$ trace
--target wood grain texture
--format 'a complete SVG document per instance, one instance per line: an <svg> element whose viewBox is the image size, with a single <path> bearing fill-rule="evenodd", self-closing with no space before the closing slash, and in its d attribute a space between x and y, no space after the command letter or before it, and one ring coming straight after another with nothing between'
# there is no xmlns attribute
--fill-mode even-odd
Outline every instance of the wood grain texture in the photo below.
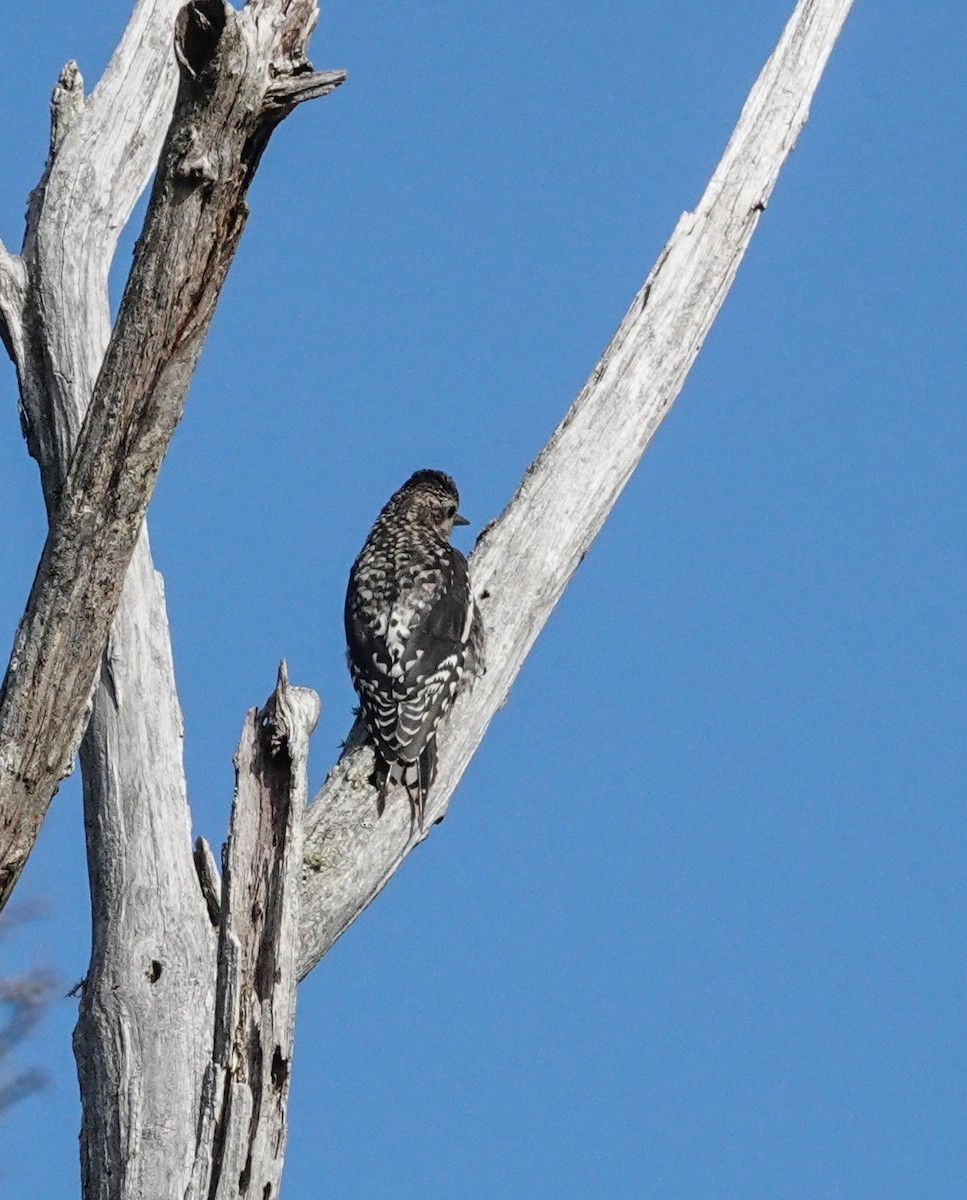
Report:
<svg viewBox="0 0 967 1200"><path fill-rule="evenodd" d="M162 584L152 565L146 531L142 531L126 580L92 704L93 714L81 749L93 923L92 952L74 1041L84 1112L80 1144L83 1186L87 1195L136 1195L142 1179L171 1177L173 1188L186 1179L191 1162L198 1087L210 1056L215 938L195 895L182 758L182 717L176 696ZM15 259L22 285L18 335L9 346L17 366L21 419L29 450L38 462L48 513L55 510L71 453L111 332L107 280L117 238L157 162L178 83L171 33L181 0L140 0L98 85L85 97L80 71L69 62L53 87L50 153L42 178L30 197L22 253ZM155 960L164 970L156 984L147 983Z"/></svg>
<svg viewBox="0 0 967 1200"><path fill-rule="evenodd" d="M391 803L377 822L371 753L357 728L306 818L300 906L293 896L304 758L314 703L305 695L286 718L289 781L274 780L259 721L248 720L239 753L239 788L226 879L219 881L209 853L192 860L181 758L181 729L160 579L152 568L141 516L244 217L244 191L272 129L293 105L332 89L344 75L311 70L304 49L317 15L314 0L251 0L240 13L214 0L193 3L177 24L182 98L162 155L155 199L112 339L105 281L118 234L158 156L178 76L171 44L178 2L141 0L104 77L89 97L74 63L65 67L53 92L50 159L31 200L22 255L0 248L0 335L17 366L25 436L40 468L57 551L46 564L37 632L20 643L11 678L27 699L28 723L0 719L0 856L11 888L60 771L66 770L90 699L93 715L81 750L95 939L75 1040L83 1103L82 1170L85 1198L274 1196L283 1149L295 971L304 976L378 892L412 848L407 805ZM734 276L850 6L849 0L802 0L744 107L739 124L698 208L684 216L590 378L502 515L482 533L470 564L488 635L489 673L456 707L441 735L440 775L427 805L430 821L440 815L535 638L675 397ZM70 684L70 706L46 671L48 652L65 653L57 638L82 638L85 662L59 662L57 684ZM150 259L157 239L195 230L176 244L187 275ZM213 141L204 124L213 105L238 137ZM169 230L164 212L180 212L186 223ZM245 896L259 895L261 913L245 912ZM267 843L283 826L281 858ZM93 605L104 611L91 623L81 610ZM45 740L49 724L61 729L61 739ZM298 923L298 967L291 961Z"/></svg>
<svg viewBox="0 0 967 1200"><path fill-rule="evenodd" d="M143 528L129 568L92 701L92 716L81 749L93 919L92 959L84 987L75 1043L84 1112L81 1141L83 1187L86 1196L183 1196L195 1161L201 1083L212 1052L216 940L192 860L182 761L182 718L175 691L162 582L153 567ZM50 155L42 179L31 195L24 246L19 257L0 247L0 334L17 367L22 421L29 450L38 461L49 515L57 511L72 450L111 336L107 281L118 235L159 158L179 80L172 35L182 0L140 0L101 80L88 97L75 64L66 65L53 91ZM304 96L281 103L275 91L288 82L287 70L312 77L303 42L315 20L315 3L250 5L239 17L256 63L272 62L264 104L268 131ZM325 75L324 93L345 75L337 71Z"/></svg>
<svg viewBox="0 0 967 1200"><path fill-rule="evenodd" d="M303 816L307 800L308 740L321 712L318 695L307 689L290 687L284 662L275 691L263 710L248 712L236 756L236 790L222 880L214 1048L203 1089L197 1154L188 1199L239 1200L277 1195L286 1144L286 1119L293 1050L300 885L303 850Z"/></svg>
<svg viewBox="0 0 967 1200"><path fill-rule="evenodd" d="M270 87L277 98L279 63L259 21L274 10L266 3L238 16L220 0L194 0L179 12L174 43L182 74L174 114L160 159L148 211L114 329L52 518L51 527L0 695L0 907L5 903L26 859L56 786L70 769L85 723L86 709L129 564L164 453L183 409L186 391L248 212L243 199L271 132L287 110L275 101L267 111L263 101ZM278 39L288 34L290 14L280 14L271 31Z"/></svg>
<svg viewBox="0 0 967 1200"><path fill-rule="evenodd" d="M23 357L24 315L26 296L26 272L22 259L12 254L0 240L0 338L10 358L16 363Z"/></svg>
<svg viewBox="0 0 967 1200"><path fill-rule="evenodd" d="M724 154L695 212L685 213L592 374L500 517L482 532L470 561L474 589L486 626L488 672L469 695L459 699L439 738L439 776L427 802L428 822L442 817L458 782L536 638L679 391L732 282L782 166L808 116L811 99L852 0L801 0L749 95ZM307 816L301 975L306 974L382 888L412 848L404 805L390 801L383 818L376 820L375 791L371 784L372 750L362 745L358 725Z"/></svg>

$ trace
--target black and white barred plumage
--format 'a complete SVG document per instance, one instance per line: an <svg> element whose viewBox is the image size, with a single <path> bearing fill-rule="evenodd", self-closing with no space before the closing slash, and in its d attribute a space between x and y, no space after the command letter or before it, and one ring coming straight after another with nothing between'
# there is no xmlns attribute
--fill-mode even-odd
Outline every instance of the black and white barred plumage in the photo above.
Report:
<svg viewBox="0 0 967 1200"><path fill-rule="evenodd" d="M465 679L483 672L483 631L479 612L472 596L466 558L448 542L454 526L469 523L458 512L459 495L452 479L438 470L418 470L390 499L379 515L351 571L344 610L349 664L363 719L376 748L382 775L378 811L382 813L387 793L403 782L422 832L426 795L436 776L436 731Z"/></svg>

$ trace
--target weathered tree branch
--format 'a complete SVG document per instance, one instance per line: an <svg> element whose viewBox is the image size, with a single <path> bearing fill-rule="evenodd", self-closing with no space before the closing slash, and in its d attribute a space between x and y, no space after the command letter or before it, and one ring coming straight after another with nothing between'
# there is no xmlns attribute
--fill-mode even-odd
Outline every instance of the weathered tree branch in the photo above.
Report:
<svg viewBox="0 0 967 1200"><path fill-rule="evenodd" d="M181 756L181 716L174 693L173 667L167 642L163 588L143 542L129 569L124 602L117 613L82 752L85 821L92 910L91 960L83 988L74 1045L83 1111L80 1148L83 1196L115 1200L157 1195L150 1189L159 1178L171 1180L171 1197L182 1197L192 1166L200 1084L211 1055L216 939L192 863L189 821ZM146 753L139 770L132 757L139 746ZM156 690L138 693L139 681Z"/></svg>
<svg viewBox="0 0 967 1200"><path fill-rule="evenodd" d="M117 239L156 164L170 115L178 79L172 49L172 23L182 0L139 0L118 46L94 92L85 99L80 71L72 61L62 71L52 94L50 152L42 178L30 197L22 256L27 272L27 329L23 357L17 360L29 451L38 460L49 516L53 513L111 333L107 279Z"/></svg>
<svg viewBox="0 0 967 1200"><path fill-rule="evenodd" d="M501 516L482 532L471 560L474 587L486 623L488 674L456 706L440 738L440 770L427 807L430 820L442 818L457 784L536 637L680 389L729 288L783 164L807 118L810 101L852 0L801 0L752 90L727 148L695 212L684 214L593 373ZM377 821L370 748L362 746L358 727L307 815L300 974L304 976L381 889L412 847L406 805L391 802Z"/></svg>
<svg viewBox="0 0 967 1200"><path fill-rule="evenodd" d="M26 273L22 260L8 251L0 240L0 340L15 363L22 357L24 310L26 295Z"/></svg>
<svg viewBox="0 0 967 1200"><path fill-rule="evenodd" d="M287 756L284 746L266 750L261 729L249 721L239 754L239 787L224 886L203 847L192 864L180 755L180 716L175 698L161 587L142 537L129 567L82 751L95 942L75 1041L84 1107L82 1162L86 1198L274 1196L281 1164L292 1019L293 882L304 781L304 746L315 717L307 697L287 716L289 782L273 775ZM107 618L80 625L87 665L73 671L73 696L83 709L107 626L163 445L177 416L212 305L245 216L243 192L271 130L296 103L333 89L342 73L312 71L304 48L316 18L315 0L251 0L240 14L215 0L196 0L178 21L183 100L166 146L138 260L67 483L72 448L108 342L107 272L117 235L157 155L174 79L170 36L178 0L141 0L105 77L86 100L77 66L68 63L54 92L48 166L31 202L21 258L0 248L0 331L18 369L28 445L41 466L54 543L63 521L74 524L59 570L85 572L87 592L60 594L39 624L56 642L58 614L104 601ZM724 157L695 214L686 214L591 378L500 519L483 533L473 558L474 579L488 625L490 673L458 706L442 739L441 771L428 808L438 818L540 628L678 391L729 285L850 5L848 0L802 0L747 104ZM377 823L369 749L359 747L358 731L308 815L299 969L304 975L380 889L410 849L406 805L392 804ZM175 286L150 254L160 204L183 205L197 223L195 241L175 248L195 256L200 273ZM247 135L214 144L183 118L183 107L223 103L226 123ZM14 684L45 683L46 657L20 657ZM0 731L0 820L5 820L3 772L27 795ZM42 766L52 778L74 744L75 730ZM234 102L222 92L221 61L235 63ZM107 479L93 447L97 438L117 463ZM268 831L284 829L278 858L267 853ZM92 546L104 547L108 569L86 559ZM262 917L244 909L255 893L264 898ZM220 925L216 1001L214 919ZM127 388L131 371L147 379L145 388ZM121 345L133 330L146 346ZM99 186L76 187L87 172Z"/></svg>
<svg viewBox="0 0 967 1200"><path fill-rule="evenodd" d="M337 70L319 73L309 72L292 76L271 86L266 94L265 103L268 108L290 109L296 104L328 94L345 80L345 72Z"/></svg>
<svg viewBox="0 0 967 1200"><path fill-rule="evenodd" d="M84 985L75 1045L84 1116L81 1133L82 1178L86 1195L136 1195L141 1184L168 1177L179 1198L193 1161L198 1088L211 1053L214 945L211 926L195 891L182 756L182 718L175 691L164 595L143 531L129 569L93 701L93 714L81 748L93 926L91 961ZM49 515L55 511L72 450L111 333L108 275L118 235L156 164L171 112L178 77L171 34L181 0L139 0L102 78L84 102L80 74L72 63L62 72L52 99L51 152L40 183L31 196L22 254L26 291L22 344L15 345L21 416L28 448L38 463ZM163 962L163 981L150 986L151 963ZM130 1065L130 1047L137 1046L140 1064Z"/></svg>
<svg viewBox="0 0 967 1200"><path fill-rule="evenodd" d="M68 773L83 730L85 709L160 464L183 407L186 390L247 215L244 197L270 133L287 110L276 103L265 105L271 59L257 50L261 31L218 0L193 0L179 13L175 43L183 74L174 116L160 161L148 214L115 326L56 511L0 697L0 908L5 903L26 859L58 782Z"/></svg>
<svg viewBox="0 0 967 1200"><path fill-rule="evenodd" d="M93 917L93 947L75 1040L84 1116L80 1143L85 1196L184 1195L196 1156L199 1088L211 1057L215 938L192 862L182 760L182 721L175 691L162 583L153 567L144 530L132 559L93 700L93 713L81 750ZM42 178L31 198L22 257L0 255L0 289L13 276L22 339L6 346L17 366L25 437L39 467L49 514L56 510L70 457L111 333L107 281L117 237L156 163L169 120L178 76L171 34L182 0L139 0L105 74L87 99L75 64L65 67L52 97L51 153ZM287 71L311 74L303 44L315 21L315 1L283 4L270 0L240 15L261 59L271 60L271 86L286 82ZM267 124L280 120L286 109L266 94ZM0 325L12 319L0 290ZM152 983L155 962L164 973Z"/></svg>
<svg viewBox="0 0 967 1200"><path fill-rule="evenodd" d="M220 919L222 892L222 883L210 844L202 837L198 837L195 842L193 857L202 893L212 925L217 928Z"/></svg>
<svg viewBox="0 0 967 1200"><path fill-rule="evenodd" d="M307 799L308 740L321 712L318 695L307 689L290 687L283 661L277 685L264 710L248 712L236 757L236 793L225 859L220 922L214 1052L203 1087L197 1157L187 1198L229 1200L277 1196L286 1141L286 1114L293 1047L303 815Z"/></svg>

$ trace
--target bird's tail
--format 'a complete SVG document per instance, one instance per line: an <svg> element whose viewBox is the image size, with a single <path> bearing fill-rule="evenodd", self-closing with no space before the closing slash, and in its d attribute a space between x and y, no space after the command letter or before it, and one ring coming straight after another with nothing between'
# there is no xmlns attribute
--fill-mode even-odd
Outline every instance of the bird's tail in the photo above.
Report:
<svg viewBox="0 0 967 1200"><path fill-rule="evenodd" d="M424 831L424 817L427 794L435 779L437 770L437 756L435 740L430 738L416 761L403 764L403 772L402 781L405 787L410 801L412 815L418 825L421 836Z"/></svg>
<svg viewBox="0 0 967 1200"><path fill-rule="evenodd" d="M423 749L418 759L413 761L398 760L387 765L386 772L377 800L378 816L383 814L387 795L400 783L406 790L411 806L411 826L416 823L422 835L424 831L424 817L427 794L436 777L437 769L437 754L435 740L431 738Z"/></svg>

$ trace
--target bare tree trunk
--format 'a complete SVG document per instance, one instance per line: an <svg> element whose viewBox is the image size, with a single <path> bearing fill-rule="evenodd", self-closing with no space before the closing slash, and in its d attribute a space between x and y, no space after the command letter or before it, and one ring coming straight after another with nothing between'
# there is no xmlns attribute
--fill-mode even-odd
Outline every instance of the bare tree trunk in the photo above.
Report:
<svg viewBox="0 0 967 1200"><path fill-rule="evenodd" d="M102 82L87 100L74 64L66 67L54 92L50 159L31 201L22 256L0 249L0 334L18 369L25 437L40 466L52 532L5 684L0 720L0 904L16 881L58 779L69 768L102 651L103 663L81 752L94 928L92 958L75 1039L84 1113L82 1144L84 1196L105 1198L274 1196L284 1144L296 972L305 974L386 883L411 847L406 806L391 805L377 822L371 753L357 729L307 816L300 905L296 897L307 740L318 711L315 697L281 679L270 705L243 730L224 889L203 846L193 863L181 757L181 718L175 693L161 582L138 527L245 213L242 197L271 129L297 101L330 91L342 75L313 73L303 51L317 15L314 0L251 0L239 14L216 0L195 0L179 17L178 42L183 91L129 288L112 337L106 279L119 232L159 155L177 80L171 50L177 0L141 0ZM440 773L428 805L431 820L443 816L454 788L544 622L674 399L734 277L781 166L808 115L809 103L851 0L801 0L753 90L721 162L695 212L684 215L596 369L500 518L483 531L472 559L474 584L487 626L489 674L455 708L441 737ZM151 266L152 248L173 212L191 212L202 257L187 244L175 263ZM69 696L46 713L38 702L65 680L55 654L69 642L77 657ZM239 137L206 143L203 123L227 96L224 113ZM128 330L156 316L164 335L134 356ZM102 186L76 188L82 173Z"/></svg>
<svg viewBox="0 0 967 1200"><path fill-rule="evenodd" d="M175 1129L190 1129L197 1104L184 1080L200 1081L210 1054L214 939L206 913L195 897L182 754L182 717L175 692L163 591L143 531L128 572L82 749L93 924L92 951L76 1044L84 1112L102 1096L114 1095L115 1115L101 1124L85 1116L80 1144L86 1195L108 1194L96 1182L102 1167L130 1160L149 1172L171 1169L173 1178L190 1163L192 1149L184 1137L162 1144L169 1113ZM50 156L42 179L31 198L22 256L7 258L0 277L20 281L15 301L2 307L20 385L22 420L29 450L38 461L48 512L54 513L73 447L110 337L108 274L118 236L157 162L178 82L171 37L180 0L141 0L96 91L87 98L75 64L66 66L53 93ZM167 964L163 987L149 988L147 973L156 959ZM117 1174L114 1196L135 1195L127 1168ZM140 1061L124 1068L134 1046Z"/></svg>
<svg viewBox="0 0 967 1200"><path fill-rule="evenodd" d="M129 568L106 650L81 751L93 916L93 946L75 1042L84 1111L81 1148L85 1196L184 1196L194 1172L202 1080L212 1058L216 939L194 870L182 761L182 719L175 691L162 583L151 562L146 532L142 532ZM23 251L17 258L0 245L0 331L17 368L25 437L39 465L49 515L56 514L72 451L111 336L107 281L117 237L158 159L174 100L177 78L173 34L181 0L141 0L99 85L87 99L75 64L67 64L53 94L50 158L31 200ZM333 87L333 75L320 79L309 70L302 50L316 17L315 3L249 5L245 34L257 49L252 66L273 80L264 97L268 131L295 102ZM0 856L8 868L6 893L17 877L50 796L25 813L19 806L0 820ZM0 760L10 771L23 761L8 740L0 741ZM218 232L208 242L214 254L226 250ZM96 634L87 650L97 662Z"/></svg>

